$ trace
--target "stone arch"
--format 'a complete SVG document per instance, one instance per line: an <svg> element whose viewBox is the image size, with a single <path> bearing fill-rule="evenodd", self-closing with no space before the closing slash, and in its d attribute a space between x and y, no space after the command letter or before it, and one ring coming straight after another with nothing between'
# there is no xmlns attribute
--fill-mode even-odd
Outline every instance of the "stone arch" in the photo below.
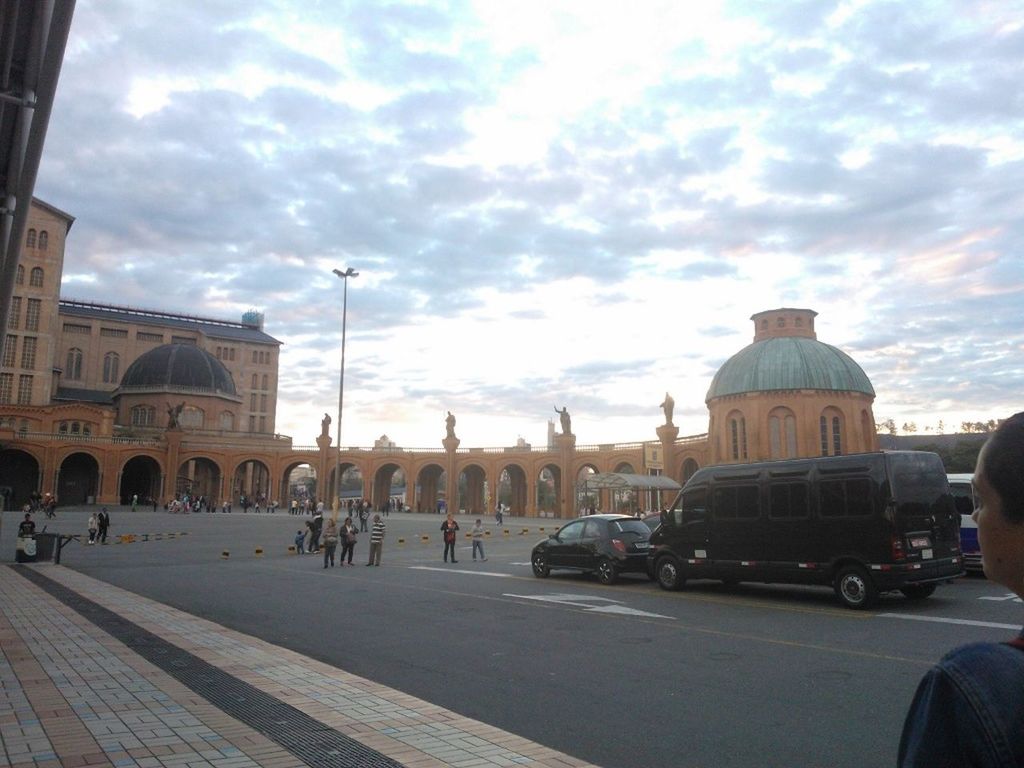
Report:
<svg viewBox="0 0 1024 768"><path fill-rule="evenodd" d="M31 495L40 490L40 461L29 452L17 449L0 449L0 510L20 510L30 499Z"/></svg>
<svg viewBox="0 0 1024 768"><path fill-rule="evenodd" d="M511 463L504 466L499 470L498 475L496 495L498 500L508 508L510 516L525 516L529 499L528 493L527 473L521 465L515 463Z"/></svg>
<svg viewBox="0 0 1024 768"><path fill-rule="evenodd" d="M700 468L698 463L693 457L687 457L682 464L680 480L681 484L685 484L687 480L695 474L698 470Z"/></svg>
<svg viewBox="0 0 1024 768"><path fill-rule="evenodd" d="M450 509L448 511L464 511L464 513L473 515L482 514L487 510L486 491L486 481L487 477L485 469L480 464L472 463L464 466L459 473L457 488L458 499L454 510Z"/></svg>
<svg viewBox="0 0 1024 768"><path fill-rule="evenodd" d="M444 490L446 486L446 471L441 465L434 463L428 463L420 468L417 474L415 482L415 512L438 512L438 502L444 498Z"/></svg>
<svg viewBox="0 0 1024 768"><path fill-rule="evenodd" d="M159 500L161 489L162 466L154 457L146 455L138 455L128 459L121 468L119 490L119 503L123 505L130 504L134 496L138 496L139 503L148 504Z"/></svg>
<svg viewBox="0 0 1024 768"><path fill-rule="evenodd" d="M175 478L173 489L173 497L179 499L186 494L193 497L200 496L205 496L208 506L216 506L221 496L223 487L221 467L215 460L204 456L198 456L186 459L179 465ZM230 487L225 495L226 499L233 499Z"/></svg>
<svg viewBox="0 0 1024 768"><path fill-rule="evenodd" d="M557 463L551 462L542 466L537 474L536 494L538 514L543 513L550 513L558 519L562 516L561 492L562 484L562 468Z"/></svg>
<svg viewBox="0 0 1024 768"><path fill-rule="evenodd" d="M590 475L598 474L599 470L593 463L584 463L577 470L575 474L574 491L574 510L577 515L584 514L586 510L593 508L595 511L602 508L602 491L586 488L586 481Z"/></svg>
<svg viewBox="0 0 1024 768"><path fill-rule="evenodd" d="M404 496L406 485L396 486L395 481L397 476L403 478L407 484L404 468L393 462L388 462L379 467L373 475L371 503L375 510L380 510L393 496Z"/></svg>
<svg viewBox="0 0 1024 768"><path fill-rule="evenodd" d="M233 473L232 486L232 495L241 505L243 496L249 504L254 504L258 501L271 501L271 475L268 465L260 459L248 459L240 462Z"/></svg>
<svg viewBox="0 0 1024 768"><path fill-rule="evenodd" d="M361 467L354 462L341 460L340 465L331 465L328 471L327 492L324 502L329 507L333 507L334 499L339 498L343 505L356 499L365 497L364 480ZM336 479L336 474L340 469L340 489Z"/></svg>
<svg viewBox="0 0 1024 768"><path fill-rule="evenodd" d="M307 499L312 500L316 499L317 479L317 471L313 462L306 460L291 461L284 467L281 473L280 488L280 504L283 509L290 510L292 499L296 500L301 504ZM297 470L301 471L296 474Z"/></svg>
<svg viewBox="0 0 1024 768"><path fill-rule="evenodd" d="M87 452L73 452L68 455L60 462L56 495L59 503L64 506L73 505L80 505L94 502L99 487L100 477L100 466L96 458Z"/></svg>

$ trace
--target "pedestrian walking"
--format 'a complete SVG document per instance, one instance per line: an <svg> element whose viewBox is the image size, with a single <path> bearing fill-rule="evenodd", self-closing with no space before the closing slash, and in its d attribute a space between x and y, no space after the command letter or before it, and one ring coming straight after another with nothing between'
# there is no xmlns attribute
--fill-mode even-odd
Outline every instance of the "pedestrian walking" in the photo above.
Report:
<svg viewBox="0 0 1024 768"><path fill-rule="evenodd" d="M451 555L451 562L456 564L455 553L455 546L457 534L459 527L458 523L454 519L452 513L449 512L441 525L442 534L444 545L444 561L448 562L449 551Z"/></svg>
<svg viewBox="0 0 1024 768"><path fill-rule="evenodd" d="M923 677L906 717L898 752L899 767L966 766L1024 766L1024 632L1008 642L973 643L953 650ZM973 513L986 577L1024 599L1024 411L1004 420L984 445L978 457L972 483L979 503Z"/></svg>
<svg viewBox="0 0 1024 768"><path fill-rule="evenodd" d="M101 544L106 545L109 526L110 524L110 518L106 507L103 507L97 517L98 529L98 536Z"/></svg>
<svg viewBox="0 0 1024 768"><path fill-rule="evenodd" d="M98 521L96 513L91 513L88 519L87 525L88 533L88 544L93 546L96 542L96 538L98 530Z"/></svg>
<svg viewBox="0 0 1024 768"><path fill-rule="evenodd" d="M331 568L335 566L335 552L339 541L337 522L335 518L332 516L327 518L323 529L324 551L324 568L328 568L328 562Z"/></svg>
<svg viewBox="0 0 1024 768"><path fill-rule="evenodd" d="M369 560L366 566L379 566L381 558L383 542L386 530L386 525L380 514L378 513L374 515L372 528L370 534L370 539Z"/></svg>
<svg viewBox="0 0 1024 768"><path fill-rule="evenodd" d="M476 561L478 550L481 562L487 560L484 554L483 540L484 532L484 528L482 524L482 520L478 518L471 530L473 560Z"/></svg>

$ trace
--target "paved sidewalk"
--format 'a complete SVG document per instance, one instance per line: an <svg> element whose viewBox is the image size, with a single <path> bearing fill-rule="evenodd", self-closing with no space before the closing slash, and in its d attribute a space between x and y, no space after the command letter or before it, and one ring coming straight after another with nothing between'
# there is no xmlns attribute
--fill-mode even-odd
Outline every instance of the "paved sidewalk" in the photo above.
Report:
<svg viewBox="0 0 1024 768"><path fill-rule="evenodd" d="M490 766L583 767L589 764L330 666L53 564L0 566L0 768L105 766L115 768L300 768L367 768L379 766L486 768Z"/></svg>

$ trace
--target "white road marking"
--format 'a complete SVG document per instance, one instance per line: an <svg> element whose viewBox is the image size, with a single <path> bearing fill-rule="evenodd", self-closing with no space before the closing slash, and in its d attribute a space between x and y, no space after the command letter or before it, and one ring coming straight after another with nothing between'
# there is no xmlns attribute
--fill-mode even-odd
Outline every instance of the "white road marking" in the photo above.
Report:
<svg viewBox="0 0 1024 768"><path fill-rule="evenodd" d="M1003 596L982 596L977 599L981 600L998 601L1012 601L1020 603L1024 601L1014 593L1009 593Z"/></svg>
<svg viewBox="0 0 1024 768"><path fill-rule="evenodd" d="M532 564L529 562L510 562L509 565L518 566L529 566Z"/></svg>
<svg viewBox="0 0 1024 768"><path fill-rule="evenodd" d="M434 571L452 573L460 573L486 576L504 578L513 578L511 574L475 570L457 569L442 567L414 566L409 566L409 569L418 570Z"/></svg>
<svg viewBox="0 0 1024 768"><path fill-rule="evenodd" d="M624 606L619 601L588 595L561 594L545 595L532 595L510 594L506 593L502 596L522 599L553 603L573 607L581 608L589 612L636 616L652 618L674 619L675 617L646 612ZM594 605L595 602L600 603L607 603L602 605Z"/></svg>
<svg viewBox="0 0 1024 768"><path fill-rule="evenodd" d="M963 619L891 613L876 614L878 617L931 622L973 626L1014 630L1020 631L1020 624L1008 624L980 621Z"/></svg>

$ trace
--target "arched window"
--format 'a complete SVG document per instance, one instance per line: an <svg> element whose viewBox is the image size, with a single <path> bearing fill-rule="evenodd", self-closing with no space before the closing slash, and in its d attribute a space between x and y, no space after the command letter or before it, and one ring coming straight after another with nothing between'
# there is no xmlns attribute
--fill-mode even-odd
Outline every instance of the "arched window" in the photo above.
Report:
<svg viewBox="0 0 1024 768"><path fill-rule="evenodd" d="M39 233L38 248L42 251L46 251L48 248L48 234L46 230L41 230Z"/></svg>
<svg viewBox="0 0 1024 768"><path fill-rule="evenodd" d="M114 352L109 352L104 356L103 377L104 383L117 383L119 380L119 355Z"/></svg>
<svg viewBox="0 0 1024 768"><path fill-rule="evenodd" d="M18 264L16 271L16 284L21 285L24 283L24 265Z"/></svg>
<svg viewBox="0 0 1024 768"><path fill-rule="evenodd" d="M59 423L58 432L60 434L67 434L68 430L68 424L66 421L62 421Z"/></svg>
<svg viewBox="0 0 1024 768"><path fill-rule="evenodd" d="M30 276L30 286L37 287L42 287L44 274L42 268L38 267L34 267L31 271Z"/></svg>
<svg viewBox="0 0 1024 768"><path fill-rule="evenodd" d="M829 407L822 414L819 419L819 426L821 446L821 455L842 455L845 451L843 433L845 432L842 413L837 408Z"/></svg>
<svg viewBox="0 0 1024 768"><path fill-rule="evenodd" d="M72 422L70 431L72 435L79 434L81 430L81 426L79 422L75 421L76 422Z"/></svg>
<svg viewBox="0 0 1024 768"><path fill-rule="evenodd" d="M82 434L86 436L92 435L91 434L91 426L88 424L84 424L82 428Z"/></svg>
<svg viewBox="0 0 1024 768"><path fill-rule="evenodd" d="M35 229L29 229L27 233L26 242L26 248L35 248L37 240L37 233Z"/></svg>
<svg viewBox="0 0 1024 768"><path fill-rule="evenodd" d="M256 389L258 384L258 374L254 373L252 375L251 387L252 389Z"/></svg>
<svg viewBox="0 0 1024 768"><path fill-rule="evenodd" d="M203 410L194 406L186 406L183 410L179 417L179 425L183 427L194 428L202 428L204 425L204 414Z"/></svg>
<svg viewBox="0 0 1024 768"><path fill-rule="evenodd" d="M727 422L729 426L729 451L730 457L734 460L744 460L748 459L747 440L745 425L745 419L740 412L734 412L729 415Z"/></svg>
<svg viewBox="0 0 1024 768"><path fill-rule="evenodd" d="M219 429L226 431L234 431L234 414L229 411L224 411L220 414L219 421Z"/></svg>
<svg viewBox="0 0 1024 768"><path fill-rule="evenodd" d="M260 387L264 390L268 390L268 375L263 373L262 378L262 387Z"/></svg>
<svg viewBox="0 0 1024 768"><path fill-rule="evenodd" d="M792 411L784 407L778 407L771 411L769 417L769 432L770 454L771 459L793 458L797 456L796 437L796 420Z"/></svg>
<svg viewBox="0 0 1024 768"><path fill-rule="evenodd" d="M68 350L64 374L66 379L71 380L80 380L82 373L82 350L78 348L72 348Z"/></svg>

